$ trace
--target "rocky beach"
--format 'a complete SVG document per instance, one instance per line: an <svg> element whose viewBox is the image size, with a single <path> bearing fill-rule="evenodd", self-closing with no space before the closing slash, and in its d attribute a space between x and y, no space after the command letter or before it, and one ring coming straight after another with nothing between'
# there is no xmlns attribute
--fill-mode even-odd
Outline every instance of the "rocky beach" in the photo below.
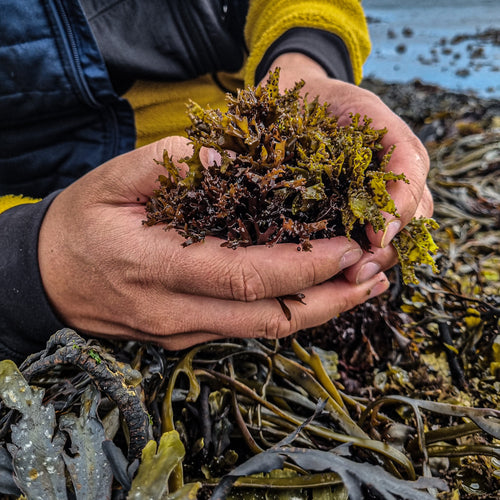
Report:
<svg viewBox="0 0 500 500"><path fill-rule="evenodd" d="M0 499L19 498L21 492L29 498L143 498L192 499L309 499L344 500L348 498L427 500L497 500L500 489L500 108L498 7L496 1L418 3L364 0L375 46L361 85L377 94L409 124L428 150L431 161L429 180L435 203L438 276L423 267L418 272L419 284L404 285L396 268L390 272L391 288L384 294L316 328L302 332L284 341L233 340L209 343L186 351L168 352L152 344L87 342L68 328L53 336L45 350L27 359L18 369L10 360L0 364ZM24 476L13 480L12 460L7 450L21 450ZM425 25L429 16L446 26L442 28Z"/></svg>

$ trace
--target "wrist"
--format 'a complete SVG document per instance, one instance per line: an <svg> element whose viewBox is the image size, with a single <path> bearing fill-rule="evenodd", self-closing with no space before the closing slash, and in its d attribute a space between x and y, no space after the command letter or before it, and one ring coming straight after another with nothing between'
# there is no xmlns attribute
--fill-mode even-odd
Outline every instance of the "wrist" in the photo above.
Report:
<svg viewBox="0 0 500 500"><path fill-rule="evenodd" d="M317 62L305 54L295 52L282 54L273 61L270 67L270 71L275 70L278 66L280 69L280 83L291 83L292 86L299 78L309 78L319 77L326 78L328 76L324 68Z"/></svg>
<svg viewBox="0 0 500 500"><path fill-rule="evenodd" d="M318 79L323 81L329 78L323 67L311 58L301 53L287 53L281 55L274 60L271 65L269 71L271 72L280 67L279 83L279 87L282 92L286 89L290 89L298 82L303 79L306 83L306 87L300 93L307 92L308 83ZM265 77L262 82L266 82L268 77Z"/></svg>

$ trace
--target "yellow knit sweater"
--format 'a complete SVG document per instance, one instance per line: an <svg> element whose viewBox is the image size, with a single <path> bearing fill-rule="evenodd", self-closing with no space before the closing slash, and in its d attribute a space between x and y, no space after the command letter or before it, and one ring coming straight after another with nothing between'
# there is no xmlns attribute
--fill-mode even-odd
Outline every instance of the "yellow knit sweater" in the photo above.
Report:
<svg viewBox="0 0 500 500"><path fill-rule="evenodd" d="M362 66L370 51L370 43L368 31L360 0L251 0L245 28L245 39L250 53L240 73L234 75L220 74L219 78L227 88L235 89L244 85L253 85L256 68L263 56L272 43L288 30L297 27L307 27L329 31L339 36L345 43L350 56L355 81L358 85L362 77ZM190 98L202 106L209 105L214 108L225 109L224 94L208 75L186 82L165 82L137 81L124 97L128 99L134 110L137 134L137 147L150 143L169 135L185 135L185 128L190 124L186 114L186 104ZM8 195L0 198L0 213L13 206L23 203L37 201L20 196Z"/></svg>

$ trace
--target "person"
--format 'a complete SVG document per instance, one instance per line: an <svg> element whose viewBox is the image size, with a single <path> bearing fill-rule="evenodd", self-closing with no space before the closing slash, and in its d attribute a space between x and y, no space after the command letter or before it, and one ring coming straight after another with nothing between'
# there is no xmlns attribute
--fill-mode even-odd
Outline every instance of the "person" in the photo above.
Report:
<svg viewBox="0 0 500 500"><path fill-rule="evenodd" d="M43 348L49 336L63 326L71 326L83 335L155 342L172 351L223 337L255 337L278 338L321 323L385 291L389 285L384 272L397 261L390 241L413 216L430 216L433 202L426 184L429 162L424 148L401 119L389 110L377 96L357 86L370 45L366 22L359 0L232 0L186 0L179 2L160 0L4 0L0 26L0 316L0 355L15 360ZM280 87L285 90L303 78L306 82L303 91L330 103L330 111L343 119L356 112L372 117L374 126L388 129L384 146L397 145L388 168L405 174L411 183L394 183L389 188L401 218L387 221L387 229L379 234L368 229L373 251L364 253L356 242L340 237L315 241L312 252L298 252L294 244L227 249L220 246L221 240L209 236L205 242L182 248L182 238L173 230L144 226L145 204L155 188L162 169L156 162L166 148L177 164L192 151L182 132L188 123L184 107L189 98L201 104L222 107L225 90L266 81L268 71L280 66ZM276 297L304 292L306 305L287 300L292 320L286 319ZM202 150L204 165L214 160L214 151Z"/></svg>

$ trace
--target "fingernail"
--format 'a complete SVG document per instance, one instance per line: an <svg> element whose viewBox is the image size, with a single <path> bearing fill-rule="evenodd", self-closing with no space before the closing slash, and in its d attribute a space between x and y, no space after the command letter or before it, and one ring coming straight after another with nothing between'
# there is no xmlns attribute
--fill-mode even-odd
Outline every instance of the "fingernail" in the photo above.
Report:
<svg viewBox="0 0 500 500"><path fill-rule="evenodd" d="M378 280L376 280L374 286L368 290L368 299L370 299L379 295L388 289L388 280L384 273L379 273L378 276Z"/></svg>
<svg viewBox="0 0 500 500"><path fill-rule="evenodd" d="M352 249L347 252L341 257L340 264L340 268L343 269L349 267L359 261L359 260L363 254L362 250L360 249Z"/></svg>
<svg viewBox="0 0 500 500"><path fill-rule="evenodd" d="M380 265L374 262L368 262L361 267L356 276L356 283L361 284L369 280L374 276L380 271Z"/></svg>
<svg viewBox="0 0 500 500"><path fill-rule="evenodd" d="M394 220L388 224L384 232L381 242L381 247L384 248L388 246L399 231L401 227L401 222L398 220Z"/></svg>

